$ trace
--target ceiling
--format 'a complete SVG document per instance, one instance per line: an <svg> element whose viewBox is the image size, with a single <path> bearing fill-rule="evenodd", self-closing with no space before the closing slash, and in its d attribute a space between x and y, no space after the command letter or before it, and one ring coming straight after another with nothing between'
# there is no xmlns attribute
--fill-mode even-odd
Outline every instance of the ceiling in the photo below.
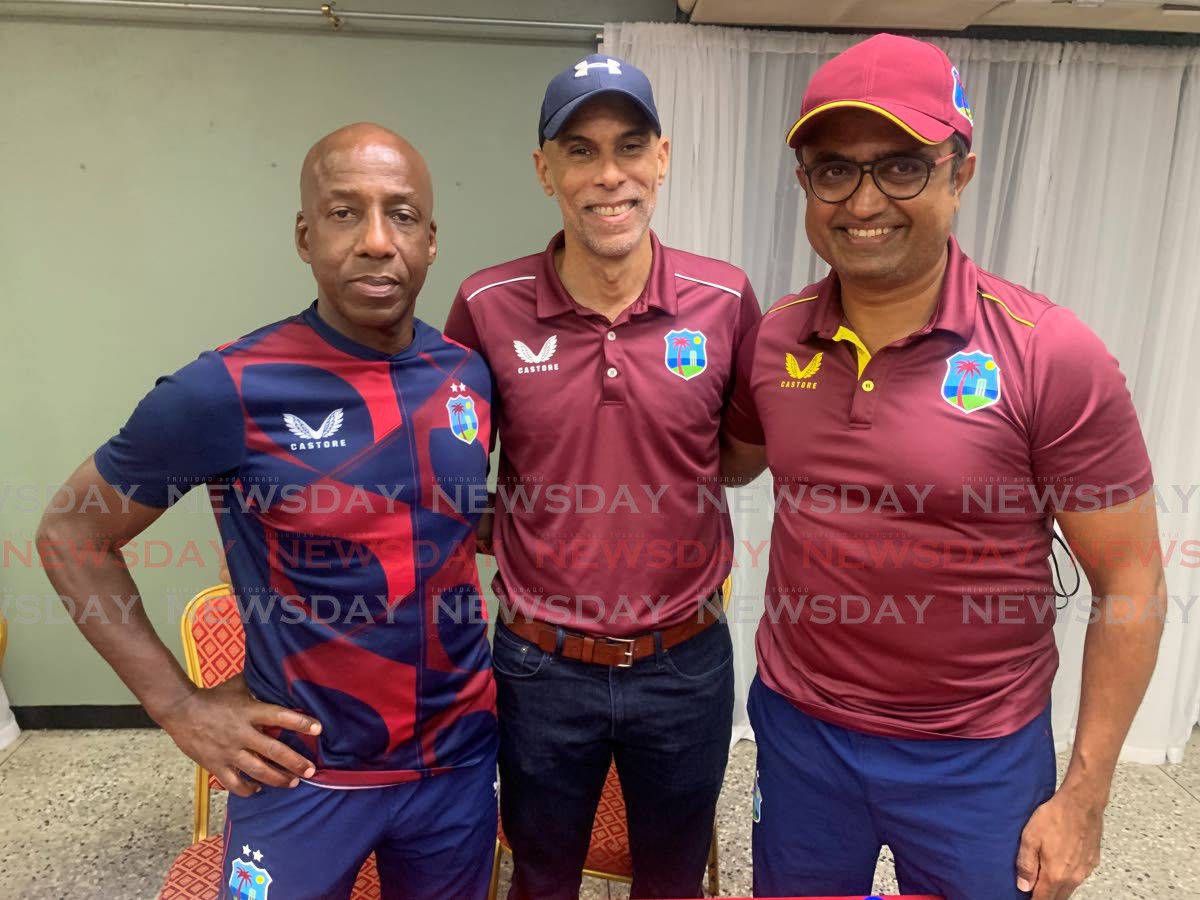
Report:
<svg viewBox="0 0 1200 900"><path fill-rule="evenodd" d="M1032 27L1200 33L1200 0L1004 0L678 0L678 5L692 23L758 25L875 30L888 28L906 30L959 31L970 26Z"/></svg>

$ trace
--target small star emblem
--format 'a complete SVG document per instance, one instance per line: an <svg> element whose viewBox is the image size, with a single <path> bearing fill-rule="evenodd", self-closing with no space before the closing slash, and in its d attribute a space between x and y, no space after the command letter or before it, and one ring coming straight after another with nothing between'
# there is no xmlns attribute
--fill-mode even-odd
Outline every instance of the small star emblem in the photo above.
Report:
<svg viewBox="0 0 1200 900"><path fill-rule="evenodd" d="M251 848L247 845L243 845L242 854L246 856L251 856Z"/></svg>
<svg viewBox="0 0 1200 900"><path fill-rule="evenodd" d="M261 862L263 855L261 851L255 850L253 854L253 859L254 857L255 862Z"/></svg>

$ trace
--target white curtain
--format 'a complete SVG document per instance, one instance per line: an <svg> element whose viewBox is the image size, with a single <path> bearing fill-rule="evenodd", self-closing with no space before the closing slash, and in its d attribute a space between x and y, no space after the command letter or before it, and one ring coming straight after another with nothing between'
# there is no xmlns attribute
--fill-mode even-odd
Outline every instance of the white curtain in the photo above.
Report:
<svg viewBox="0 0 1200 900"><path fill-rule="evenodd" d="M935 38L961 71L975 117L974 149L981 159L955 230L964 248L980 265L1072 309L1103 338L1126 372L1155 467L1170 605L1159 665L1123 752L1123 758L1152 763L1178 761L1200 713L1200 458L1200 423L1188 360L1200 334L1200 51L1194 49ZM661 197L654 227L668 244L731 261L747 270L764 305L823 276L827 267L810 249L803 233L802 200L784 135L798 112L805 87L818 66L865 36L775 32L668 24L606 25L603 49L638 66L651 78L664 128L672 143L672 170ZM753 633L761 610L769 534L770 487L765 477L733 499L738 542L732 619L739 655L736 736L751 736L744 712L745 693L754 672ZM1063 661L1053 694L1055 731L1061 748L1073 738L1089 595L1085 582L1055 626Z"/></svg>

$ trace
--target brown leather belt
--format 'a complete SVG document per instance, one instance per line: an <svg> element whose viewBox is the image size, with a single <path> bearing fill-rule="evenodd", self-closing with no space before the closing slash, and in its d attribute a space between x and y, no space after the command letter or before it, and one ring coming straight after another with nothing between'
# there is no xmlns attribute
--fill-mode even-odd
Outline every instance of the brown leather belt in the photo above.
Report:
<svg viewBox="0 0 1200 900"><path fill-rule="evenodd" d="M594 637L570 631L565 631L561 650L558 646L558 628L547 623L515 617L501 606L501 620L512 633L535 644L546 653L558 653L561 657L588 663L628 669L634 662L655 654L654 631L631 638ZM679 644L700 633L716 622L720 616L720 594L716 593L700 606L696 614L683 622L660 631L661 645L664 650Z"/></svg>

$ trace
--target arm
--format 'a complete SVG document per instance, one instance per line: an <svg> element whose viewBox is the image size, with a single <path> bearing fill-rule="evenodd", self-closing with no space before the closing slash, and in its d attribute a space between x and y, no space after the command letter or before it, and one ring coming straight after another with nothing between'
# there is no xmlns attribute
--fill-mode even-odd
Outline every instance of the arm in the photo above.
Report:
<svg viewBox="0 0 1200 900"><path fill-rule="evenodd" d="M757 478L766 468L766 455L762 431L750 385L753 366L755 345L761 320L761 312L758 301L749 280L744 284L740 300L733 349L733 374L723 413L720 440L720 476L725 485L742 486ZM753 443L735 436L735 432L745 438L750 437Z"/></svg>
<svg viewBox="0 0 1200 900"><path fill-rule="evenodd" d="M443 333L447 337L476 352L487 361L482 344L467 302L464 287L460 286L447 317ZM488 491L488 507L482 514L477 528L476 539L477 552L486 555L494 555L493 538L494 513L496 501L496 492ZM491 407L492 413L492 425L489 444L489 455L495 453L498 437L498 425L500 402L498 388L493 380Z"/></svg>
<svg viewBox="0 0 1200 900"><path fill-rule="evenodd" d="M1018 887L1034 890L1034 900L1065 898L1089 875L1099 861L1102 822L1120 749L1149 682L1156 660L1167 604L1154 503L1145 496L1098 512L1058 512L1057 519L1070 547L1080 559L1093 592L1093 615L1087 631L1084 651L1081 703L1076 737L1067 773L1055 796L1036 811L1025 828L1017 860Z"/></svg>
<svg viewBox="0 0 1200 900"><path fill-rule="evenodd" d="M320 724L306 715L253 700L240 676L213 689L201 689L192 684L147 618L137 587L125 565L120 549L162 516L163 510L128 499L107 483L90 457L69 478L64 489L45 512L37 534L37 545L50 581L60 596L70 598L97 597L104 615L82 614L85 604L75 602L76 624L87 639L186 755L215 775L228 789L245 797L259 788L240 774L275 787L295 786L298 777L313 774L312 764L280 742L264 735L261 729L271 726L319 734ZM88 503L83 510L68 509L71 497L102 497L103 504ZM128 597L134 602L123 608L120 601Z"/></svg>
<svg viewBox="0 0 1200 900"><path fill-rule="evenodd" d="M488 491L488 508L481 513L476 536L476 544L477 552L486 555L494 555L493 538L494 512L496 500L495 492Z"/></svg>
<svg viewBox="0 0 1200 900"><path fill-rule="evenodd" d="M720 436L720 471L723 483L738 486L745 485L759 476L766 469L766 446L746 442L734 437L727 429L723 429Z"/></svg>

